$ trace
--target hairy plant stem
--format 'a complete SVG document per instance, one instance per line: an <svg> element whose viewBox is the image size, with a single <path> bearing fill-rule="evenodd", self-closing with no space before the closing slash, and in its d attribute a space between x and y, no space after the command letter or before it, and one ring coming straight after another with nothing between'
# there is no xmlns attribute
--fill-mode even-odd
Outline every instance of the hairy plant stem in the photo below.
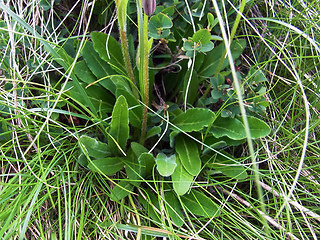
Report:
<svg viewBox="0 0 320 240"><path fill-rule="evenodd" d="M131 87L132 91L135 96L135 97L139 98L139 94L136 88L136 84L134 75L130 58L128 46L127 34L126 27L127 11L127 7L128 1L126 0L115 0L117 11L119 28L121 45L122 53L124 59L126 70L130 80L131 80Z"/></svg>
<svg viewBox="0 0 320 240"><path fill-rule="evenodd" d="M120 37L122 52L124 60L127 73L129 77L132 82L133 86L131 85L133 93L135 96L135 97L139 98L139 94L136 88L136 83L133 71L128 48L128 44L126 31L122 29L120 29Z"/></svg>
<svg viewBox="0 0 320 240"><path fill-rule="evenodd" d="M143 119L141 132L141 136L140 143L143 144L145 139L146 134L147 122L147 117L149 102L149 54L148 33L148 17L145 13L144 15L143 28L143 36L142 36L144 47L143 45L143 49L141 45L140 50L140 54L141 52L143 56L141 59L140 66L140 71L142 74L142 81L143 85L141 87L140 85L140 90L143 86L143 99L145 106L144 105Z"/></svg>

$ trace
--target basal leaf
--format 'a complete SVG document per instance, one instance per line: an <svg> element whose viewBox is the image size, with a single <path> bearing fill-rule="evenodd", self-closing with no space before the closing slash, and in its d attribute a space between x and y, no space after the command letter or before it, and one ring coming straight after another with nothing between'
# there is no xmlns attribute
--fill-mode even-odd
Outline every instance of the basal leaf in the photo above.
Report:
<svg viewBox="0 0 320 240"><path fill-rule="evenodd" d="M125 160L126 168L126 173L129 179L133 181L130 183L138 187L143 180L143 179L151 175L153 167L155 163L155 159L154 159L153 155L148 153L146 148L140 144L135 142L132 142L130 147L127 153L127 156Z"/></svg>
<svg viewBox="0 0 320 240"><path fill-rule="evenodd" d="M88 161L87 157L82 153L78 156L77 161L81 166L86 167L87 167L89 162Z"/></svg>
<svg viewBox="0 0 320 240"><path fill-rule="evenodd" d="M139 156L138 160L139 166L139 173L141 177L145 178L151 175L153 167L155 163L155 160L153 155L149 153L143 153Z"/></svg>
<svg viewBox="0 0 320 240"><path fill-rule="evenodd" d="M135 107L129 111L129 116L130 124L135 127L140 128L141 126L141 121L143 112L143 108L142 107L137 100L132 94L121 87L118 87L116 91L116 96L118 96L122 95L126 98L129 107Z"/></svg>
<svg viewBox="0 0 320 240"><path fill-rule="evenodd" d="M176 156L174 155L172 155L168 157L164 154L163 153L159 153L156 158L156 161L157 169L160 174L161 175L165 177L171 176L175 169L177 165L176 160Z"/></svg>
<svg viewBox="0 0 320 240"><path fill-rule="evenodd" d="M108 35L104 33L98 32L91 32L92 42L93 40L93 45L95 50L103 60L107 62L116 70L120 73L125 74L126 72L124 66L123 55L122 57L121 47L120 43L114 39L111 35Z"/></svg>
<svg viewBox="0 0 320 240"><path fill-rule="evenodd" d="M92 86L83 91L87 92L86 93L86 95L82 95L77 89L74 82L73 81L66 83L66 89L70 89L66 92L71 98L89 108L88 101L86 98L90 99L91 104L96 108L94 109L98 109L102 116L102 117L106 117L107 113L111 112L115 102L114 97L107 93L103 88L96 86ZM79 85L85 89L85 88L87 84L83 83L80 82Z"/></svg>
<svg viewBox="0 0 320 240"><path fill-rule="evenodd" d="M147 148L146 148L142 145L141 144L136 142L132 142L131 144L131 148L136 156L137 158L143 153L144 153L148 152Z"/></svg>
<svg viewBox="0 0 320 240"><path fill-rule="evenodd" d="M226 118L218 117L214 122L210 130L210 132L215 136L213 137L219 138L225 136L229 137L231 139L236 140L240 140L246 138L246 135L245 131L244 126L241 121L235 118L231 118L231 117Z"/></svg>
<svg viewBox="0 0 320 240"><path fill-rule="evenodd" d="M219 215L218 211L219 209L217 205L208 197L203 193L199 191L193 190L191 190L191 192L181 197L182 202L190 213L208 218L212 218L213 216L217 216Z"/></svg>
<svg viewBox="0 0 320 240"><path fill-rule="evenodd" d="M110 152L107 144L99 141L95 139L85 135L84 135L80 137L78 143L83 151L91 157L98 159L101 158L105 158L111 155L111 152Z"/></svg>
<svg viewBox="0 0 320 240"><path fill-rule="evenodd" d="M101 172L106 175L109 176L114 174L119 171L123 168L124 164L122 161L122 158L118 157L109 157L107 158L103 158L95 160L93 160L88 164L88 168L95 172Z"/></svg>
<svg viewBox="0 0 320 240"><path fill-rule="evenodd" d="M111 135L108 139L108 144L110 148L111 151L116 154L120 154L123 155L126 147L127 141L129 137L129 116L128 105L124 96L120 96L117 100L114 107L112 114L112 118L110 126L110 130L109 134Z"/></svg>
<svg viewBox="0 0 320 240"><path fill-rule="evenodd" d="M161 222L160 212L160 208L158 199L156 198L157 194L153 192L152 193L149 189L145 189L144 192L146 199L144 199L140 193L139 196L139 204L140 202L146 211L147 209L148 214L148 218L149 217L155 221L157 222Z"/></svg>
<svg viewBox="0 0 320 240"><path fill-rule="evenodd" d="M133 191L134 187L130 182L126 181L120 181L112 190L109 195L111 200L114 201L119 201L127 196Z"/></svg>
<svg viewBox="0 0 320 240"><path fill-rule="evenodd" d="M184 223L184 217L181 211L181 206L174 192L172 191L165 191L164 194L166 202L166 204L165 204L168 214L173 222L173 223L179 227L181 227Z"/></svg>
<svg viewBox="0 0 320 240"><path fill-rule="evenodd" d="M206 126L207 126L211 123L213 119L215 114L211 110L202 108L195 108L191 109L188 109L187 111L180 114L175 118L173 119L172 123L183 131L188 132L197 131L201 130Z"/></svg>
<svg viewBox="0 0 320 240"><path fill-rule="evenodd" d="M201 167L201 161L199 155L197 144L191 139L181 134L175 138L175 149L178 154L180 159L183 166L191 175L195 176L199 174Z"/></svg>
<svg viewBox="0 0 320 240"><path fill-rule="evenodd" d="M188 192L193 181L193 176L186 171L182 165L180 160L178 157L176 162L177 164L177 165L174 172L171 177L173 182L173 188L175 192L179 195L183 195Z"/></svg>
<svg viewBox="0 0 320 240"><path fill-rule="evenodd" d="M97 79L93 74L89 68L84 60L77 62L75 66L74 71L77 77L83 82L90 84L96 81ZM99 85L101 84L96 84Z"/></svg>
<svg viewBox="0 0 320 240"><path fill-rule="evenodd" d="M83 57L87 65L94 75L99 79L104 79L98 82L105 88L113 93L115 93L116 88L112 81L110 81L110 78L105 78L108 76L114 74L113 70L105 61L101 59L98 53L94 50L93 45L91 42L87 42L85 46L82 51Z"/></svg>
<svg viewBox="0 0 320 240"><path fill-rule="evenodd" d="M224 154L223 155L219 154L217 154L213 161L214 162L208 163L208 165L207 166L215 170L220 172L228 177L238 179L240 180L248 177L246 170L240 163L236 161L234 161L230 160L235 158L231 155L223 151L220 152Z"/></svg>
<svg viewBox="0 0 320 240"><path fill-rule="evenodd" d="M134 142L131 143L131 148L135 156L138 160L138 165L135 165L134 167L135 173L139 175L139 179L144 178L151 174L151 172L155 162L155 160L152 154L148 153L148 150L142 145L138 143Z"/></svg>
<svg viewBox="0 0 320 240"><path fill-rule="evenodd" d="M255 117L251 116L247 116L248 121L250 128L251 137L255 139L256 138L261 138L266 136L270 134L270 127L263 121Z"/></svg>
<svg viewBox="0 0 320 240"><path fill-rule="evenodd" d="M136 156L131 147L130 147L128 151L127 152L127 156L125 160L124 161L126 166L125 168L126 174L131 184L135 186L139 186L140 185L142 181L142 177L139 172L140 167L137 156Z"/></svg>

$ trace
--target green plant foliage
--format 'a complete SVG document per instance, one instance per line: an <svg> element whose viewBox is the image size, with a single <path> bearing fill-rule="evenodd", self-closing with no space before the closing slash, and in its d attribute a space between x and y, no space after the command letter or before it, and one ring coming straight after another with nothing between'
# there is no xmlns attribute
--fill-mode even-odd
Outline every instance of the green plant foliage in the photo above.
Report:
<svg viewBox="0 0 320 240"><path fill-rule="evenodd" d="M218 117L214 122L210 130L214 137L219 138L225 136L229 137L231 139L235 140L239 140L243 139L247 136L246 135L243 123L239 120L235 118L227 117L229 118Z"/></svg>
<svg viewBox="0 0 320 240"><path fill-rule="evenodd" d="M188 57L192 57L194 55L194 51L203 53L211 51L213 49L214 45L211 41L211 36L210 32L206 29L201 29L194 33L192 37L187 40L184 41L184 43L183 47L186 52L186 54Z"/></svg>
<svg viewBox="0 0 320 240"><path fill-rule="evenodd" d="M211 77L215 74L218 69L219 64L220 60L223 55L225 50L225 46L224 43L220 43L220 44L213 48L213 50L207 53L204 58L203 60L203 64L199 67L198 72L198 74L204 77ZM236 60L241 54L245 48L246 46L246 42L243 38L238 40L234 40L230 46L233 59ZM225 59L221 68L220 71L224 70L229 64L228 60L226 59Z"/></svg>
<svg viewBox="0 0 320 240"><path fill-rule="evenodd" d="M183 195L189 191L190 187L193 182L193 176L185 170L179 158L177 158L176 161L177 166L176 167L174 172L171 177L172 177L173 187L174 191L179 195Z"/></svg>
<svg viewBox="0 0 320 240"><path fill-rule="evenodd" d="M188 109L187 111L180 114L172 120L172 123L181 130L185 132L199 131L203 129L204 127L209 125L212 122L215 115L211 110L202 108L195 108L191 109Z"/></svg>
<svg viewBox="0 0 320 240"><path fill-rule="evenodd" d="M184 224L184 217L181 211L181 205L178 200L174 192L172 191L166 191L164 195L166 202L165 206L169 216L174 224L180 227Z"/></svg>
<svg viewBox="0 0 320 240"><path fill-rule="evenodd" d="M103 158L95 160L90 161L87 167L93 171L97 172L110 176L114 174L123 168L124 164L122 161L124 159L120 157L110 157L106 158Z"/></svg>
<svg viewBox="0 0 320 240"><path fill-rule="evenodd" d="M113 201L119 201L127 196L133 191L134 187L130 182L123 180L121 181L119 181L116 185L111 191L109 195L110 199Z"/></svg>
<svg viewBox="0 0 320 240"><path fill-rule="evenodd" d="M251 137L255 139L265 137L270 134L271 129L270 128L265 122L257 118L252 116L249 116L247 117L250 128Z"/></svg>
<svg viewBox="0 0 320 240"><path fill-rule="evenodd" d="M150 175L151 175L152 170L155 163L155 160L152 154L148 153L146 148L140 144L132 141L131 146L127 152L127 156L125 160L126 167L126 171L128 178L128 179L132 180L131 183L135 186L139 186L141 183L142 179L146 178Z"/></svg>
<svg viewBox="0 0 320 240"><path fill-rule="evenodd" d="M114 84L109 78L105 78L105 77L113 74L114 72L110 65L106 64L106 62L100 58L99 54L94 50L93 43L89 42L88 41L83 49L83 57L88 67L92 72L98 79L104 79L98 82L108 90L113 93L114 93L116 89Z"/></svg>
<svg viewBox="0 0 320 240"><path fill-rule="evenodd" d="M150 191L149 189L145 189L144 192L144 197L140 195L139 196L139 201L147 212L148 216L149 217L156 222L161 222L160 207L159 202L155 194Z"/></svg>
<svg viewBox="0 0 320 240"><path fill-rule="evenodd" d="M166 15L162 13L158 13L150 18L149 24L148 29L149 27L149 36L153 38L154 39L159 39L168 37L170 33L170 29L173 25L173 24L170 18Z"/></svg>
<svg viewBox="0 0 320 240"><path fill-rule="evenodd" d="M181 196L181 199L183 203L186 208L190 213L208 218L212 218L214 216L219 216L219 207L208 197L203 193L199 191L195 190L190 190L192 191L188 194Z"/></svg>
<svg viewBox="0 0 320 240"><path fill-rule="evenodd" d="M141 119L143 111L143 109L141 105L139 103L137 99L136 99L128 88L127 89L122 85L118 84L121 86L117 86L116 95L118 97L122 95L125 97L129 107L132 108L129 112L129 123L135 127L140 128L141 126Z"/></svg>
<svg viewBox="0 0 320 240"><path fill-rule="evenodd" d="M113 154L117 153L118 154L123 155L124 152L126 148L127 141L129 137L129 116L128 105L125 98L126 97L120 96L117 100L113 109L112 114L112 119L111 121L108 142L109 148L113 153Z"/></svg>
<svg viewBox="0 0 320 240"><path fill-rule="evenodd" d="M111 36L100 32L92 32L91 34L94 50L99 54L100 58L107 62L112 67L120 73L126 74L126 71L124 67L124 63L121 51L121 44L117 41Z"/></svg>
<svg viewBox="0 0 320 240"><path fill-rule="evenodd" d="M171 176L173 173L177 165L176 160L176 156L174 155L169 156L169 157L162 153L159 153L156 158L156 163L159 174L165 177Z"/></svg>
<svg viewBox="0 0 320 240"><path fill-rule="evenodd" d="M214 170L212 172L213 174L222 172L221 173L230 178L234 178L239 180L246 179L248 176L247 172L245 167L235 160L230 160L235 158L231 155L229 154L224 151L221 151L221 154L216 154L212 162L208 163L208 167Z"/></svg>
<svg viewBox="0 0 320 240"><path fill-rule="evenodd" d="M96 159L103 158L105 158L111 156L111 152L110 152L107 144L99 141L95 139L85 135L84 135L80 137L78 143L85 155L87 155Z"/></svg>
<svg viewBox="0 0 320 240"><path fill-rule="evenodd" d="M193 140L188 137L183 135L182 133L175 138L175 149L178 154L179 154L179 159L180 159L183 166L191 175L196 176L199 174L201 167L201 162L200 158L197 144Z"/></svg>
<svg viewBox="0 0 320 240"><path fill-rule="evenodd" d="M77 102L81 103L84 107L89 107L87 99L89 99L94 107L95 109L99 109L99 114L100 112L101 116L106 117L106 113L110 113L114 104L114 97L107 93L101 87L93 86L87 89L86 90L86 95L83 95L77 90L75 82L71 81L73 82L68 82L65 88L69 90L65 93L68 95ZM87 85L84 83L80 82L80 86L84 89Z"/></svg>

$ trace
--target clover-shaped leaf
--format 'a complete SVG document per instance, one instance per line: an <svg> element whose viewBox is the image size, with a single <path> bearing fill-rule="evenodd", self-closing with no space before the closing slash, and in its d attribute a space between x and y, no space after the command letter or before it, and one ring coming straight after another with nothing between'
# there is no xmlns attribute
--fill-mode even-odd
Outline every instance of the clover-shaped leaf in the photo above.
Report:
<svg viewBox="0 0 320 240"><path fill-rule="evenodd" d="M149 36L155 39L159 39L168 37L170 34L170 30L169 30L173 25L173 24L170 18L166 15L162 13L159 13L154 16L151 17L149 23Z"/></svg>
<svg viewBox="0 0 320 240"><path fill-rule="evenodd" d="M203 52L203 53L211 51L214 47L214 45L211 41L212 36L211 36L210 32L206 29L201 29L193 34L192 38L188 38L190 39L184 41L184 45L183 47L186 52L186 56L191 57L193 56L194 51Z"/></svg>
<svg viewBox="0 0 320 240"><path fill-rule="evenodd" d="M163 153L159 153L156 158L157 169L160 174L161 175L165 177L171 176L173 173L177 165L176 160L176 156L174 155L170 155L172 156L168 157L164 154Z"/></svg>

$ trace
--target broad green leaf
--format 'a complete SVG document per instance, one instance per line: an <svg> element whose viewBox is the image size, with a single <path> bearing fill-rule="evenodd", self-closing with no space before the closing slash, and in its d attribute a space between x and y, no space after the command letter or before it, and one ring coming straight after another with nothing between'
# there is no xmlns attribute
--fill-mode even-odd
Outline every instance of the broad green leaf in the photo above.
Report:
<svg viewBox="0 0 320 240"><path fill-rule="evenodd" d="M134 187L130 182L122 180L122 181L120 180L118 184L112 189L109 196L112 201L119 201L127 196L133 191Z"/></svg>
<svg viewBox="0 0 320 240"><path fill-rule="evenodd" d="M271 131L269 126L263 121L255 117L251 116L247 116L248 121L250 129L251 137L255 139L256 138L261 138L266 136L271 133L269 132Z"/></svg>
<svg viewBox="0 0 320 240"><path fill-rule="evenodd" d="M181 227L184 223L184 217L181 211L181 206L177 198L177 197L173 191L165 191L164 194L166 202L166 204L165 204L168 214L173 222L173 223L179 227Z"/></svg>
<svg viewBox="0 0 320 240"><path fill-rule="evenodd" d="M207 166L215 170L216 171L220 172L228 177L238 179L240 180L248 177L246 170L240 163L236 161L232 161L232 160L228 158L234 158L233 156L223 151L220 152L224 154L223 155L217 154L213 162L207 164Z"/></svg>
<svg viewBox="0 0 320 240"><path fill-rule="evenodd" d="M211 110L202 108L192 108L194 109L189 109L185 112L182 113L175 118L173 119L172 123L183 131L187 132L198 131L203 129L204 127L209 125L212 121L215 115Z"/></svg>
<svg viewBox="0 0 320 240"><path fill-rule="evenodd" d="M161 127L157 126L154 127L153 127L147 132L146 139L147 139L154 136L159 135L161 132Z"/></svg>
<svg viewBox="0 0 320 240"><path fill-rule="evenodd" d="M87 92L86 93L85 95L81 94L77 89L75 84L74 81L73 81L66 83L66 89L70 89L65 93L68 95L74 100L82 104L87 107L89 107L87 97L91 103L94 107L96 109L101 113L102 117L106 117L107 113L111 112L115 102L114 97L107 93L103 88L96 86L92 86L83 91ZM83 83L79 83L80 87L81 87L85 88L87 84Z"/></svg>
<svg viewBox="0 0 320 240"><path fill-rule="evenodd" d="M200 50L198 51L204 53L211 51L214 47L214 44L211 42L208 43L203 45L202 45Z"/></svg>
<svg viewBox="0 0 320 240"><path fill-rule="evenodd" d="M204 45L210 42L211 36L210 32L206 29L203 29L199 30L193 34L192 39L195 43L199 43L200 45Z"/></svg>
<svg viewBox="0 0 320 240"><path fill-rule="evenodd" d="M101 59L98 53L94 50L93 45L91 42L87 42L82 52L83 57L87 65L94 75L99 79L102 79L99 82L103 87L110 91L110 92L115 93L116 88L112 81L107 76L114 74L113 70L105 61Z"/></svg>
<svg viewBox="0 0 320 240"><path fill-rule="evenodd" d="M145 200L140 193L139 196L139 203L141 203L145 210L147 210L148 215L147 216L157 222L161 222L160 210L159 203L158 199L156 198L157 194L147 189L144 190L144 195L146 198Z"/></svg>
<svg viewBox="0 0 320 240"><path fill-rule="evenodd" d="M176 130L173 130L170 134L170 147L173 148L174 146L174 142L176 135L178 135L180 132Z"/></svg>
<svg viewBox="0 0 320 240"><path fill-rule="evenodd" d="M149 177L147 176L151 175L153 167L155 163L155 160L153 155L149 153L143 153L139 156L138 160L139 166L139 174L144 178Z"/></svg>
<svg viewBox="0 0 320 240"><path fill-rule="evenodd" d="M205 147L202 152L202 154L205 154L212 151L211 149L218 149L224 147L228 146L227 145L226 142L220 139L221 138L216 138L212 136L211 137L210 135L206 137L204 142L207 146L211 147L209 148Z"/></svg>
<svg viewBox="0 0 320 240"><path fill-rule="evenodd" d="M162 13L158 13L158 14L151 17L149 21L149 27L148 25L149 31L149 36L155 39L158 39L168 37L170 33L169 29L173 26L173 24L170 18L164 14Z"/></svg>
<svg viewBox="0 0 320 240"><path fill-rule="evenodd" d="M219 65L220 60L225 51L225 47L224 43L222 43L217 46L211 51L207 53L203 62L203 64L198 73L201 76L208 77L213 76L216 72ZM234 60L236 60L242 53L246 45L246 41L244 39L240 39L238 40L233 40L230 49L231 47L231 53ZM220 71L224 70L229 64L227 57L224 61L224 62Z"/></svg>
<svg viewBox="0 0 320 240"><path fill-rule="evenodd" d="M135 186L139 186L143 180L145 178L151 175L152 170L155 163L155 162L154 158L152 154L147 153L147 149L140 144L138 143L132 142L130 147L127 153L127 157L124 161L126 165L126 173L129 179L133 181L130 182Z"/></svg>
<svg viewBox="0 0 320 240"><path fill-rule="evenodd" d="M124 96L120 96L117 100L114 107L112 114L112 118L110 126L110 130L109 134L111 135L108 139L108 144L110 148L111 152L112 150L114 154L119 154L123 155L126 147L127 141L129 137L129 116L128 105Z"/></svg>
<svg viewBox="0 0 320 240"><path fill-rule="evenodd" d="M261 70L257 70L254 68L250 68L247 78L249 78L248 82L249 81L252 84L256 84L267 81L267 79L263 72Z"/></svg>
<svg viewBox="0 0 320 240"><path fill-rule="evenodd" d="M141 144L136 142L132 142L131 145L131 147L133 151L137 158L143 153L144 153L148 152L147 148L146 148L142 145Z"/></svg>
<svg viewBox="0 0 320 240"><path fill-rule="evenodd" d="M210 130L210 132L215 136L213 137L219 138L225 136L229 137L231 139L236 140L240 140L246 138L246 134L245 131L244 126L241 121L235 118L229 118L231 117L226 118L218 117L214 122Z"/></svg>
<svg viewBox="0 0 320 240"><path fill-rule="evenodd" d="M193 176L186 171L182 165L179 158L177 158L177 162L176 160L177 165L174 172L171 177L173 182L173 188L175 192L179 195L183 195L188 192L193 181Z"/></svg>
<svg viewBox="0 0 320 240"><path fill-rule="evenodd" d="M194 190L190 190L192 191L188 194L181 196L181 199L183 203L187 209L190 213L208 218L212 218L213 216L217 216L219 215L218 211L219 209L217 205L208 197L203 193L199 191Z"/></svg>
<svg viewBox="0 0 320 240"><path fill-rule="evenodd" d="M124 66L123 56L121 50L121 44L117 41L110 35L104 34L106 33L96 32L92 32L91 35L93 43L94 48L95 50L103 60L109 63L113 68L118 70L119 73L126 73Z"/></svg>
<svg viewBox="0 0 320 240"><path fill-rule="evenodd" d="M142 181L142 177L139 173L140 166L138 160L137 156L136 156L131 147L130 147L128 151L127 152L127 156L124 162L126 166L125 168L126 174L131 184L135 186L139 186L140 185Z"/></svg>
<svg viewBox="0 0 320 240"><path fill-rule="evenodd" d="M215 23L215 19L212 13L209 12L207 15L208 25L208 29L211 31L215 24L213 23Z"/></svg>
<svg viewBox="0 0 320 240"><path fill-rule="evenodd" d="M156 161L157 169L160 174L161 175L165 177L171 176L175 169L177 165L176 160L176 156L174 155L172 155L168 157L164 154L163 153L159 153L156 158Z"/></svg>
<svg viewBox="0 0 320 240"><path fill-rule="evenodd" d="M84 135L80 137L78 143L83 151L91 157L98 159L101 158L105 158L111 155L111 152L110 152L107 144L99 141L95 139L85 135Z"/></svg>
<svg viewBox="0 0 320 240"><path fill-rule="evenodd" d="M83 82L90 84L96 81L97 79L93 74L89 68L84 60L77 62L75 66L74 71L77 77ZM101 84L96 84L99 85Z"/></svg>
<svg viewBox="0 0 320 240"><path fill-rule="evenodd" d="M144 178L151 174L151 172L155 162L153 155L147 152L148 150L142 145L138 143L134 142L131 143L131 148L133 151L135 155L138 160L138 165L135 165L134 169L139 176L140 176L139 179Z"/></svg>
<svg viewBox="0 0 320 240"><path fill-rule="evenodd" d="M130 124L135 127L138 128L142 127L141 126L141 121L143 112L143 108L132 94L121 87L118 87L116 91L116 95L117 97L121 95L122 95L126 98L129 107L135 107L129 111L129 116Z"/></svg>
<svg viewBox="0 0 320 240"><path fill-rule="evenodd" d="M197 144L191 139L188 137L181 134L175 138L175 149L178 154L180 159L183 166L191 175L195 176L199 174L201 167L201 161L199 155Z"/></svg>
<svg viewBox="0 0 320 240"><path fill-rule="evenodd" d="M77 161L81 166L86 167L87 167L89 162L88 161L87 157L82 153L78 156Z"/></svg>
<svg viewBox="0 0 320 240"><path fill-rule="evenodd" d="M107 158L103 158L95 160L93 160L88 164L88 168L95 172L101 172L106 175L109 176L114 174L119 171L123 168L124 164L122 161L122 158L118 157L109 157Z"/></svg>

